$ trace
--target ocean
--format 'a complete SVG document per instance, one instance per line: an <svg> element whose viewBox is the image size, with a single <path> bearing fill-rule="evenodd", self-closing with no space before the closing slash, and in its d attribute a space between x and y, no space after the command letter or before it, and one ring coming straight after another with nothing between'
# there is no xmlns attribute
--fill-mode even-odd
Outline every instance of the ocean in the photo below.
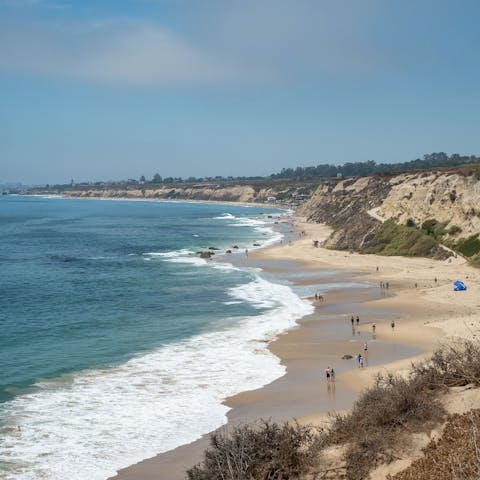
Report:
<svg viewBox="0 0 480 480"><path fill-rule="evenodd" d="M283 211L269 207L216 204L51 198L27 196L2 196L0 206L0 478L11 480L104 480L121 468L194 440L225 423L228 409L221 401L235 393L261 387L285 373L277 358L268 351L265 341L294 326L296 321L314 309L286 284L280 284L257 269L231 264L229 258L243 258L246 250L279 242L282 235L272 227ZM194 253L212 248L219 260L201 259Z"/></svg>

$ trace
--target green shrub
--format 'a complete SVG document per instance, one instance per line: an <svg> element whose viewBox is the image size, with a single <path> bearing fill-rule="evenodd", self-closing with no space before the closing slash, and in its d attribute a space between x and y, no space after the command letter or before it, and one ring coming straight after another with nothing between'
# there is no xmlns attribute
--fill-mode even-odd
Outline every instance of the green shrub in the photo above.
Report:
<svg viewBox="0 0 480 480"><path fill-rule="evenodd" d="M475 255L480 252L480 243L479 234L475 234L467 238L459 240L456 244L456 248L459 252L468 257L471 257Z"/></svg>
<svg viewBox="0 0 480 480"><path fill-rule="evenodd" d="M412 228L416 227L416 225L413 219L412 218L408 218L406 222L406 226L408 227L412 227Z"/></svg>
<svg viewBox="0 0 480 480"><path fill-rule="evenodd" d="M461 227L457 226L458 225L454 225L450 227L447 232L450 235L455 235L462 232L462 231Z"/></svg>
<svg viewBox="0 0 480 480"><path fill-rule="evenodd" d="M428 219L422 223L421 228L427 235L429 235L433 236L435 226L436 227L438 223L439 222L435 219Z"/></svg>
<svg viewBox="0 0 480 480"><path fill-rule="evenodd" d="M434 238L425 234L424 232L415 228L396 224L393 220L386 220L379 228L371 245L363 250L363 253L370 253L386 255L419 256L432 256L438 252L438 244Z"/></svg>
<svg viewBox="0 0 480 480"><path fill-rule="evenodd" d="M444 236L446 232L445 227L448 222L440 222L435 219L429 219L424 221L421 227L422 231L426 234L438 240L440 240Z"/></svg>

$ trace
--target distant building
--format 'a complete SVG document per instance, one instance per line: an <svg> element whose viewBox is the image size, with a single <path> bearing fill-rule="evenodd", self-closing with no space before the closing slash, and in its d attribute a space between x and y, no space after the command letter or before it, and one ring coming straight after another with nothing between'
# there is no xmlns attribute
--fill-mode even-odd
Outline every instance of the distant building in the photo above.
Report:
<svg viewBox="0 0 480 480"><path fill-rule="evenodd" d="M298 201L302 202L310 198L310 195L308 194L299 194L295 195L295 200Z"/></svg>
<svg viewBox="0 0 480 480"><path fill-rule="evenodd" d="M276 203L276 197L272 196L268 196L266 200L267 203Z"/></svg>

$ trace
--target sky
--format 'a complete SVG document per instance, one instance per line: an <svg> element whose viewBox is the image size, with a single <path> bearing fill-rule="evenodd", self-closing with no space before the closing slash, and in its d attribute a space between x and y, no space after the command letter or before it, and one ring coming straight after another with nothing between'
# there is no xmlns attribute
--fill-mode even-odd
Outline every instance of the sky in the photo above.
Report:
<svg viewBox="0 0 480 480"><path fill-rule="evenodd" d="M480 1L474 0L139 0L0 0L0 181L34 184L127 179L155 175L182 177L267 175L288 167L372 160L379 162L408 161L432 152L480 154L480 27Z"/></svg>

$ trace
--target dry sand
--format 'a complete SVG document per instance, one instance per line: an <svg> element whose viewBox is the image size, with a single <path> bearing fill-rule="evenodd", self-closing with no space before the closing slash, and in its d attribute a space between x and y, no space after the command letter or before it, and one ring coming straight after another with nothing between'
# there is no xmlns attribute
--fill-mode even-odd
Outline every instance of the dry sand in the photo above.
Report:
<svg viewBox="0 0 480 480"><path fill-rule="evenodd" d="M373 307L390 308L398 308L407 313L401 320L397 321L393 332L388 322L376 326L377 338L386 341L394 340L400 343L419 347L424 352L417 356L366 369L347 372L340 377L357 391L369 385L376 374L381 371L396 372L407 369L413 361L426 357L438 346L455 338L480 338L480 270L469 266L465 259L459 256L442 261L424 258L392 257L360 254L314 247L313 240L321 242L326 239L332 230L325 225L308 223L298 217L294 222L297 230L303 233L300 239L288 245L274 246L259 253L263 258L301 261L307 268L331 268L362 272L363 277L372 281L389 283L388 294L394 294L368 303ZM465 281L468 291L454 292L452 282L458 279ZM371 325L361 325L361 329L371 329Z"/></svg>
<svg viewBox="0 0 480 480"><path fill-rule="evenodd" d="M295 219L294 224L300 235L300 240L251 253L249 261L274 264L287 260L299 263L302 271L344 270L349 279L354 271L364 279L373 282L375 287L364 292L349 293L349 306L344 310L337 308L345 302L345 293L327 293L325 304L319 304L315 314L302 320L301 326L280 337L269 346L287 368L287 374L261 389L240 394L225 401L232 409L228 416L229 424L267 417L278 419L298 418L302 422L324 424L328 419L326 412L350 407L358 392L369 385L377 373L383 371L397 372L406 371L412 362L427 356L439 345L455 337L472 338L480 334L480 271L468 266L463 258L453 258L443 261L420 258L391 257L358 254L313 247L313 240L323 241L331 231L328 227ZM205 437L198 441L142 462L119 472L116 480L179 480L184 478L185 469L198 461L208 441ZM376 342L369 343L370 362L366 368L360 369L350 362L343 363L338 359L345 353L356 354L362 341L371 340L372 322L376 323ZM352 336L345 325L348 307L360 311L362 320L359 331ZM323 367L335 362L338 375L334 390L327 388L322 377ZM469 288L464 292L454 292L452 282L458 279L464 280ZM327 314L345 317L343 326L333 328ZM389 282L389 291L379 288L379 282ZM305 282L312 281L313 275L307 275ZM395 329L391 328L390 321L395 318Z"/></svg>

